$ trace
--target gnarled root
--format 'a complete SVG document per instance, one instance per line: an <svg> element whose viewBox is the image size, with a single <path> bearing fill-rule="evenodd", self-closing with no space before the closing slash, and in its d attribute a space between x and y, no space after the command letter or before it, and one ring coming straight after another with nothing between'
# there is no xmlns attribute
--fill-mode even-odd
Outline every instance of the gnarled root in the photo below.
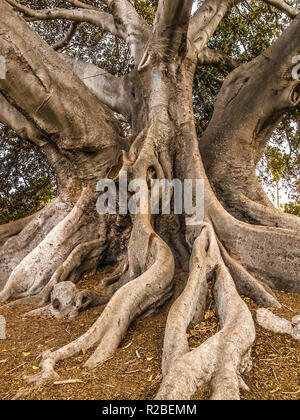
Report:
<svg viewBox="0 0 300 420"><path fill-rule="evenodd" d="M211 208L210 214L214 228L219 239L226 249L232 258L230 261L225 257L233 268L235 272L240 270L234 262L235 261L252 275L264 284L273 289L282 290L293 293L298 293L300 289L299 275L300 265L299 253L298 251L300 244L300 232L286 229L263 226L258 226L244 223L235 219L230 215L217 203L213 202L214 208ZM245 277L243 273L243 282L250 284L250 276Z"/></svg>
<svg viewBox="0 0 300 420"><path fill-rule="evenodd" d="M1 246L10 238L20 233L36 216L36 214L34 214L24 218L2 225L0 225L0 246Z"/></svg>
<svg viewBox="0 0 300 420"><path fill-rule="evenodd" d="M261 308L257 310L257 321L259 325L268 330L276 333L292 335L293 331L293 324L287 320L283 318L277 316L268 310L264 308Z"/></svg>
<svg viewBox="0 0 300 420"><path fill-rule="evenodd" d="M95 215L89 214L88 209L93 199L93 194L88 188L84 188L80 197L70 213L59 223L57 224L35 249L26 256L12 272L8 281L0 295L0 302L4 302L11 298L15 299L34 295L40 292L49 281L56 270L67 260L69 255L78 245L84 237L91 240L95 240L102 233L95 230L94 223L96 222ZM72 264L72 258L68 263Z"/></svg>
<svg viewBox="0 0 300 420"><path fill-rule="evenodd" d="M1 231L3 235L15 232L15 234L6 239L2 246L0 246L0 292L6 284L14 268L29 254L35 249L56 225L64 219L71 210L72 206L68 197L67 198L63 191L59 196L38 213L20 221L1 226ZM21 229L19 233L17 235L17 230Z"/></svg>
<svg viewBox="0 0 300 420"><path fill-rule="evenodd" d="M128 256L127 254L125 258L124 258L113 272L111 275L104 277L104 278L101 283L102 288L103 287L106 287L111 285L118 281L122 275L124 275L128 267L129 262L128 261Z"/></svg>
<svg viewBox="0 0 300 420"><path fill-rule="evenodd" d="M107 301L100 294L89 290L78 290L72 282L66 281L55 285L51 294L51 304L43 308L36 309L24 315L28 316L51 315L57 318L67 316L71 318L77 317L79 313L88 308L104 304Z"/></svg>
<svg viewBox="0 0 300 420"><path fill-rule="evenodd" d="M30 381L35 381L38 387L46 381L55 377L54 366L59 361L79 354L82 348L88 349L99 343L95 352L85 364L87 368L92 368L113 355L132 321L137 317L166 301L169 297L173 285L174 267L174 261L172 253L168 246L154 233L147 218L143 216L137 216L133 229L132 240L129 246L129 261L134 260L140 267L144 267L145 271L136 278L128 282L115 293L94 325L83 335L73 342L56 351L43 354L40 373L26 379ZM129 268L130 273L138 270L137 264L134 268ZM137 234L140 240L135 240Z"/></svg>
<svg viewBox="0 0 300 420"><path fill-rule="evenodd" d="M249 367L249 351L255 339L255 329L252 317L246 305L238 295L233 281L221 257L212 227L206 224L194 244L191 262L192 269L186 288L171 309L167 323L164 346L163 367L164 378L156 399L189 399L199 388L211 383L212 389L212 399L239 399L239 389L245 385L239 375ZM197 311L203 313L205 306L205 299L201 298L199 311L199 296L198 292L206 289L205 283L211 274L214 269L216 274L216 281L214 289L216 307L222 330L209 339L197 349L190 352L186 335L187 328Z"/></svg>
<svg viewBox="0 0 300 420"><path fill-rule="evenodd" d="M75 283L80 278L83 262L90 258L94 264L91 265L96 266L95 262L104 250L105 246L103 243L103 238L78 245L63 263L55 272L46 286L37 294L33 296L30 296L15 300L6 305L7 308L9 306L22 305L41 306L48 302L53 288L59 283L69 280Z"/></svg>
<svg viewBox="0 0 300 420"><path fill-rule="evenodd" d="M222 244L218 241L221 253L225 263L229 270L235 282L236 287L240 295L244 295L251 298L259 305L278 308L281 306L271 289L265 284L263 284L253 277L245 268L232 258L230 256L225 249Z"/></svg>
<svg viewBox="0 0 300 420"><path fill-rule="evenodd" d="M293 215L285 213L277 209L270 203L266 199L268 205L258 202L252 200L247 197L241 193L235 193L232 198L230 202L231 207L235 209L236 212L239 212L240 217L237 218L242 219L242 215L245 220L250 220L254 224L265 226L276 227L284 229L296 230L300 231L300 223L299 218Z"/></svg>

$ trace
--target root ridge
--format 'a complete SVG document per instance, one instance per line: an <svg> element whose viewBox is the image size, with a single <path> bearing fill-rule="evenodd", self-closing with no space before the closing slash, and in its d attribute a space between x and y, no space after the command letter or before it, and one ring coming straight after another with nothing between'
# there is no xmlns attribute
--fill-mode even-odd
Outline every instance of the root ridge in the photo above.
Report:
<svg viewBox="0 0 300 420"><path fill-rule="evenodd" d="M255 339L255 329L252 317L246 305L239 296L229 272L222 259L212 226L207 225L195 242L193 248L193 254L191 260L192 269L186 288L178 300L171 308L167 323L164 346L163 367L164 377L156 399L190 399L197 389L209 384L212 388L212 399L239 399L239 391L241 383L240 374L250 367L244 364L246 359L249 363L249 351ZM216 282L214 288L214 294L216 302L216 310L220 320L221 330L195 350L190 352L186 336L186 329L194 314L177 310L187 302L187 297L195 291L194 283L202 284L207 281L207 275L214 267L216 275ZM206 234L208 234L211 245L206 255L206 249L207 239ZM180 346L180 351L174 352L177 343L184 341ZM174 332L172 331L173 325L179 325L182 327ZM192 305L192 310L196 310L196 305ZM202 259L194 257L198 254Z"/></svg>

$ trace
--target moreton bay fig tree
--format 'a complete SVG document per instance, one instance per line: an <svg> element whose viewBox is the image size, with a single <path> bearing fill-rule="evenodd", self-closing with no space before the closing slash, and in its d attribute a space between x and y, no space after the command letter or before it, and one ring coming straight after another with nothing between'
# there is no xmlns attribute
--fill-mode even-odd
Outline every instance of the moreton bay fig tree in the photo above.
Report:
<svg viewBox="0 0 300 420"><path fill-rule="evenodd" d="M239 399L239 390L247 388L240 375L251 368L251 347L255 340L254 321L241 295L248 296L261 306L280 307L274 293L274 289L300 293L300 218L275 209L265 194L256 175L256 166L272 133L286 112L299 106L300 82L295 70L300 52L300 17L297 9L281 0L265 0L269 7L278 9L287 22L286 27L273 43L251 61L241 63L211 48L210 41L231 9L244 2L240 0L158 0L148 12L154 19L143 17L136 3L126 0L80 1L42 2L39 9L24 1L0 0L0 56L4 67L0 73L0 122L43 151L56 173L58 192L56 198L36 214L0 227L0 301L41 306L51 301L52 309L59 312L59 291L77 293L73 287L56 287L63 281L76 283L83 273L97 270L99 262L118 265L112 275L104 280L101 300L93 295L91 299L106 305L99 318L86 333L62 348L43 353L39 373L25 379L39 386L56 378L55 363L95 346L95 351L84 366L91 369L114 354L133 320L142 315L153 313L171 298L174 290L174 272L177 265L188 271L189 276L181 294L172 304L166 324L162 365L163 379L156 399L190 399L197 389L209 384L212 389L212 399ZM119 212L117 199L115 214L99 214L97 207L99 180L110 179L119 190L120 176L126 172L129 182L143 179L150 204L153 181L200 180L204 185L202 222L192 223L193 215L174 211L174 190L170 186L170 212L126 214ZM129 47L130 63L126 72L118 77L83 59L75 59L64 50L78 29L85 24L116 37ZM193 107L193 88L197 68L225 61L232 70L226 78L217 97L212 118L201 138L197 138ZM189 349L186 332L190 323L202 321L209 293L208 281L213 281L215 308L220 321L220 331L194 350ZM36 32L33 22L69 22L69 28L64 37L51 46ZM122 118L130 124L130 136L122 124ZM194 206L197 201L195 184L191 190ZM85 308L86 301L82 300L77 308Z"/></svg>

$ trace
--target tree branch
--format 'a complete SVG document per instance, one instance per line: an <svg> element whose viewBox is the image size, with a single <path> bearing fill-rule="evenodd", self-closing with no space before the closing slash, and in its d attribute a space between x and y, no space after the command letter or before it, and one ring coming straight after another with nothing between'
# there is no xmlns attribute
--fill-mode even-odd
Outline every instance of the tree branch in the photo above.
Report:
<svg viewBox="0 0 300 420"><path fill-rule="evenodd" d="M266 3L272 6L273 6L284 13L289 17L293 19L295 17L299 14L299 11L285 2L284 0L262 0Z"/></svg>
<svg viewBox="0 0 300 420"><path fill-rule="evenodd" d="M69 45L70 42L76 34L79 23L77 22L72 22L65 36L54 44L52 48L56 51L61 49Z"/></svg>
<svg viewBox="0 0 300 420"><path fill-rule="evenodd" d="M217 28L219 24L225 15L233 6L237 4L241 0L206 0L191 19L189 30L189 39L196 44L195 45L199 53L202 50Z"/></svg>
<svg viewBox="0 0 300 420"><path fill-rule="evenodd" d="M151 31L149 26L143 18L139 16L135 9L128 0L106 0L105 2L111 10L112 14L104 12L99 9L76 0L71 0L70 3L80 7L79 9L66 9L60 8L39 10L35 10L18 3L14 0L5 0L11 5L26 16L28 21L42 20L65 19L76 22L87 23L103 28L101 29L121 38L126 42L130 49L132 57L135 59L136 63L140 61Z"/></svg>
<svg viewBox="0 0 300 420"><path fill-rule="evenodd" d="M70 3L76 7L88 9L93 10L97 10L98 12L99 8L96 7L80 1L78 0L66 0Z"/></svg>
<svg viewBox="0 0 300 420"><path fill-rule="evenodd" d="M127 0L104 0L104 2L110 9L115 21L116 26L129 47L132 55L135 59L136 63L138 64L144 52L145 47L151 33L151 29L147 22L139 15L131 3Z"/></svg>
<svg viewBox="0 0 300 420"><path fill-rule="evenodd" d="M221 62L225 62L230 69L232 70L238 67L241 63L237 60L232 59L232 58L225 54L225 53L213 50L209 48L205 47L198 55L198 64L207 65L217 65L221 63Z"/></svg>
<svg viewBox="0 0 300 420"><path fill-rule="evenodd" d="M15 132L20 138L29 142L39 147L46 155L50 163L56 171L57 180L60 188L67 184L69 173L67 176L69 165L69 161L64 158L61 154L57 153L56 149L46 135L32 122L7 101L5 97L0 92L0 122L15 131ZM0 231L0 246L2 240L4 240L3 236ZM27 219L21 219L25 221Z"/></svg>
<svg viewBox="0 0 300 420"><path fill-rule="evenodd" d="M6 0L9 4L19 11L23 13L30 18L29 21L40 20L47 20L64 19L69 20L80 23L88 23L100 27L105 31L107 31L116 36L122 36L117 29L112 15L108 13L104 12L100 10L74 9L69 9L71 10L61 8L51 9L37 10L31 9L26 6L20 4L13 0Z"/></svg>
<svg viewBox="0 0 300 420"><path fill-rule="evenodd" d="M140 70L146 66L149 61L149 57L159 57L164 61L172 62L174 59L183 57L187 49L187 34L193 2L193 0L160 0L154 24L152 35L146 52L139 66Z"/></svg>
<svg viewBox="0 0 300 420"><path fill-rule="evenodd" d="M75 147L94 152L117 144L121 131L117 121L112 114L86 87L78 77L59 55L34 31L30 28L22 18L15 13L7 2L0 0L0 7L1 18L0 23L0 53L6 60L7 71L6 78L0 80L0 91L10 104L14 107L28 120L43 133L46 139L62 149L67 150ZM22 80L20 84L15 80Z"/></svg>
<svg viewBox="0 0 300 420"><path fill-rule="evenodd" d="M4 96L0 92L0 122L14 130L19 137L23 139L31 142L40 147L42 147L46 144L45 140L42 140L43 134L29 121L14 107L8 102Z"/></svg>
<svg viewBox="0 0 300 420"><path fill-rule="evenodd" d="M100 101L116 112L130 118L130 111L125 86L125 79L123 78L116 77L102 69L90 63L80 60L74 59L64 54L61 55L67 63L71 66L73 70L88 88L97 96Z"/></svg>

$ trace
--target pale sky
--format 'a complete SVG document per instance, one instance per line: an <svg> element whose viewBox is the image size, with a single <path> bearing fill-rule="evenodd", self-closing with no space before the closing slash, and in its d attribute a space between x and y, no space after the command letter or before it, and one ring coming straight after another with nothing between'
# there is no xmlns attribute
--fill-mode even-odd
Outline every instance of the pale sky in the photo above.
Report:
<svg viewBox="0 0 300 420"><path fill-rule="evenodd" d="M193 12L194 14L197 9L197 1L194 1L193 9L192 10L192 14Z"/></svg>

